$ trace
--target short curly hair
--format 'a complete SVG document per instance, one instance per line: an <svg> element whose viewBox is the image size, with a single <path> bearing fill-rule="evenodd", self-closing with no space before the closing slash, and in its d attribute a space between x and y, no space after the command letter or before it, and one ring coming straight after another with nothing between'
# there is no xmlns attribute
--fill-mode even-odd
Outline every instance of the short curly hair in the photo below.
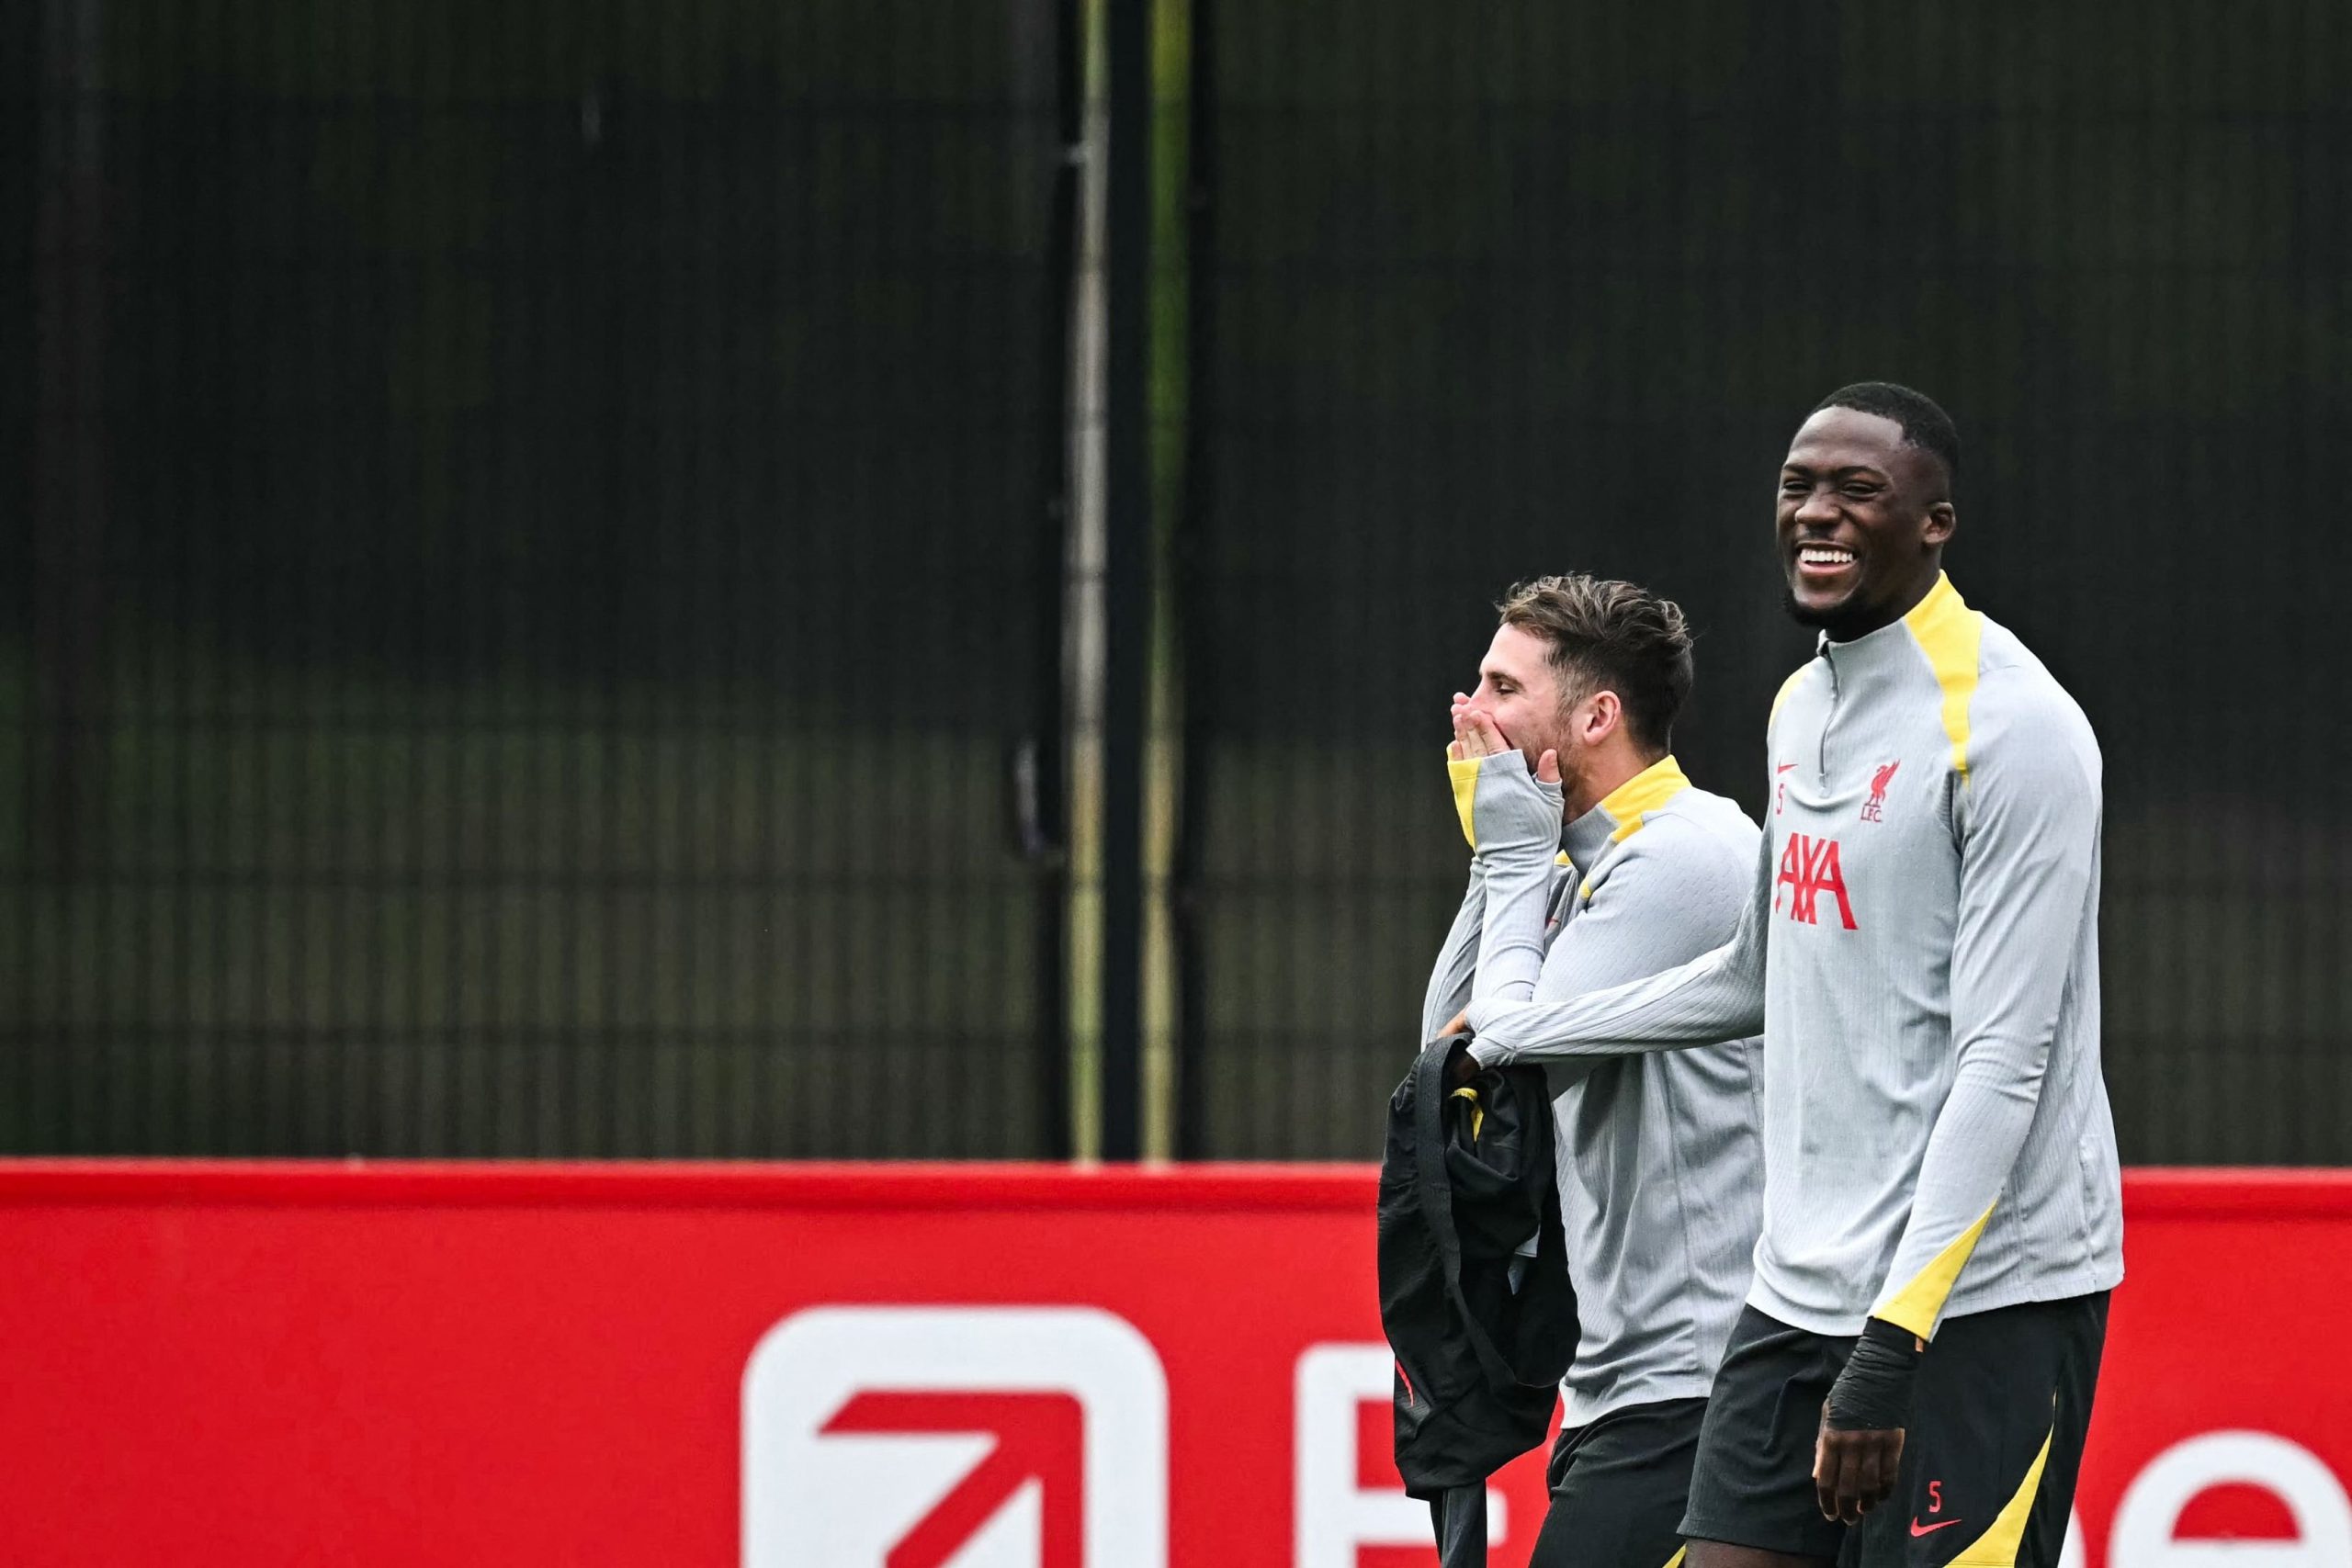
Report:
<svg viewBox="0 0 2352 1568"><path fill-rule="evenodd" d="M1692 688L1695 676L1692 633L1679 604L1632 583L1573 573L1541 577L1514 585L1497 605L1502 622L1545 640L1552 666L1562 675L1562 702L1570 705L1602 689L1613 691L1623 704L1628 733L1643 750L1662 755L1669 747L1671 726Z"/></svg>
<svg viewBox="0 0 2352 1568"><path fill-rule="evenodd" d="M1960 439L1952 418L1928 396L1906 386L1882 380L1850 384L1829 394L1812 411L1816 413L1834 407L1852 410L1887 419L1900 426L1905 444L1927 450L1943 466L1947 487L1956 487L1961 467Z"/></svg>

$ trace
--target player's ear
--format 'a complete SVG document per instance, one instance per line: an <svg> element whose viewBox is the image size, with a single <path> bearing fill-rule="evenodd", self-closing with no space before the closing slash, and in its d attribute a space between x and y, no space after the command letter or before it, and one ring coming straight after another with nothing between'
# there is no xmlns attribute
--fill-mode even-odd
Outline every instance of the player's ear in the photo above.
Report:
<svg viewBox="0 0 2352 1568"><path fill-rule="evenodd" d="M1939 547L1950 540L1956 530L1957 520L1955 505L1948 501L1934 502L1928 510L1923 536L1923 541L1931 547Z"/></svg>
<svg viewBox="0 0 2352 1568"><path fill-rule="evenodd" d="M1583 739L1589 744L1596 744L1607 738L1623 720L1622 701L1613 691L1604 689L1592 695L1585 721L1581 727Z"/></svg>

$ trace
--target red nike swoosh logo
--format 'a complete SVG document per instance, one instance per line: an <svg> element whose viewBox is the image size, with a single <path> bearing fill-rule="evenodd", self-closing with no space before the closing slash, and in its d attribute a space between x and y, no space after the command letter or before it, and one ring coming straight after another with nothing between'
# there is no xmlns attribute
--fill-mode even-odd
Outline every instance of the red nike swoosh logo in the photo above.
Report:
<svg viewBox="0 0 2352 1568"><path fill-rule="evenodd" d="M1955 1518L1924 1526L1916 1519L1910 1523L1910 1533L1912 1537L1917 1538L1962 1522Z"/></svg>

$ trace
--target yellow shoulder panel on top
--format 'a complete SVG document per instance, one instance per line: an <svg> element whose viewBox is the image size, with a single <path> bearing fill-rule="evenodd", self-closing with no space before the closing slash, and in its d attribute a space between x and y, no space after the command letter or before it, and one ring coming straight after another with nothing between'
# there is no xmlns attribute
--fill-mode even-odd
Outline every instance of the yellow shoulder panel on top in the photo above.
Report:
<svg viewBox="0 0 2352 1568"><path fill-rule="evenodd" d="M1480 763L1477 759L1455 759L1449 757L1447 766L1453 800L1465 839L1474 852L1477 849L1474 825L1474 801Z"/></svg>
<svg viewBox="0 0 2352 1568"><path fill-rule="evenodd" d="M1871 1314L1925 1338L1930 1335L1936 1320L1990 1218L1994 1206L1990 1204L1982 1216L1950 1243L1882 1309Z"/></svg>
<svg viewBox="0 0 2352 1568"><path fill-rule="evenodd" d="M1772 701L1768 717L1768 732L1787 699L1800 683L1811 666L1810 662L1795 670L1785 679Z"/></svg>
<svg viewBox="0 0 2352 1568"><path fill-rule="evenodd" d="M1622 843L1642 827L1644 813L1659 808L1690 786L1674 757L1669 754L1639 773L1604 797L1599 805L1618 826L1611 836L1611 841Z"/></svg>
<svg viewBox="0 0 2352 1568"><path fill-rule="evenodd" d="M1928 658L1942 694L1942 721L1951 744L1954 771L1965 781L1968 775L1967 749L1970 731L1970 705L1977 686L1984 617L1971 610L1946 576L1941 573L1927 597L1905 616L1905 623Z"/></svg>
<svg viewBox="0 0 2352 1568"><path fill-rule="evenodd" d="M2020 1550L2022 1538L2047 1463L2054 1430L2046 1439L2018 1488L1986 1532L1954 1558L1949 1568L2014 1568Z"/></svg>

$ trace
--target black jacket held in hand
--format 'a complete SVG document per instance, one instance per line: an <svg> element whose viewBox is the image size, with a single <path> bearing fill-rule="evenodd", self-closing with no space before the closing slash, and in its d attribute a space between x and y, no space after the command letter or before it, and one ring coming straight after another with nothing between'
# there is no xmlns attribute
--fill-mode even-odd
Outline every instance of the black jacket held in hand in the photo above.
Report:
<svg viewBox="0 0 2352 1568"><path fill-rule="evenodd" d="M1521 1065L1480 1072L1465 1088L1448 1092L1446 1071L1452 1039L1429 1043L1391 1099L1379 1192L1378 1270L1383 1325L1397 1361L1394 1404L1395 1458L1409 1495L1430 1501L1455 1488L1477 1485L1511 1459L1544 1442L1578 1337L1576 1299L1566 1269L1556 1183L1554 1123L1543 1069ZM1532 1233L1539 1241L1516 1292L1509 1280L1517 1248Z"/></svg>

